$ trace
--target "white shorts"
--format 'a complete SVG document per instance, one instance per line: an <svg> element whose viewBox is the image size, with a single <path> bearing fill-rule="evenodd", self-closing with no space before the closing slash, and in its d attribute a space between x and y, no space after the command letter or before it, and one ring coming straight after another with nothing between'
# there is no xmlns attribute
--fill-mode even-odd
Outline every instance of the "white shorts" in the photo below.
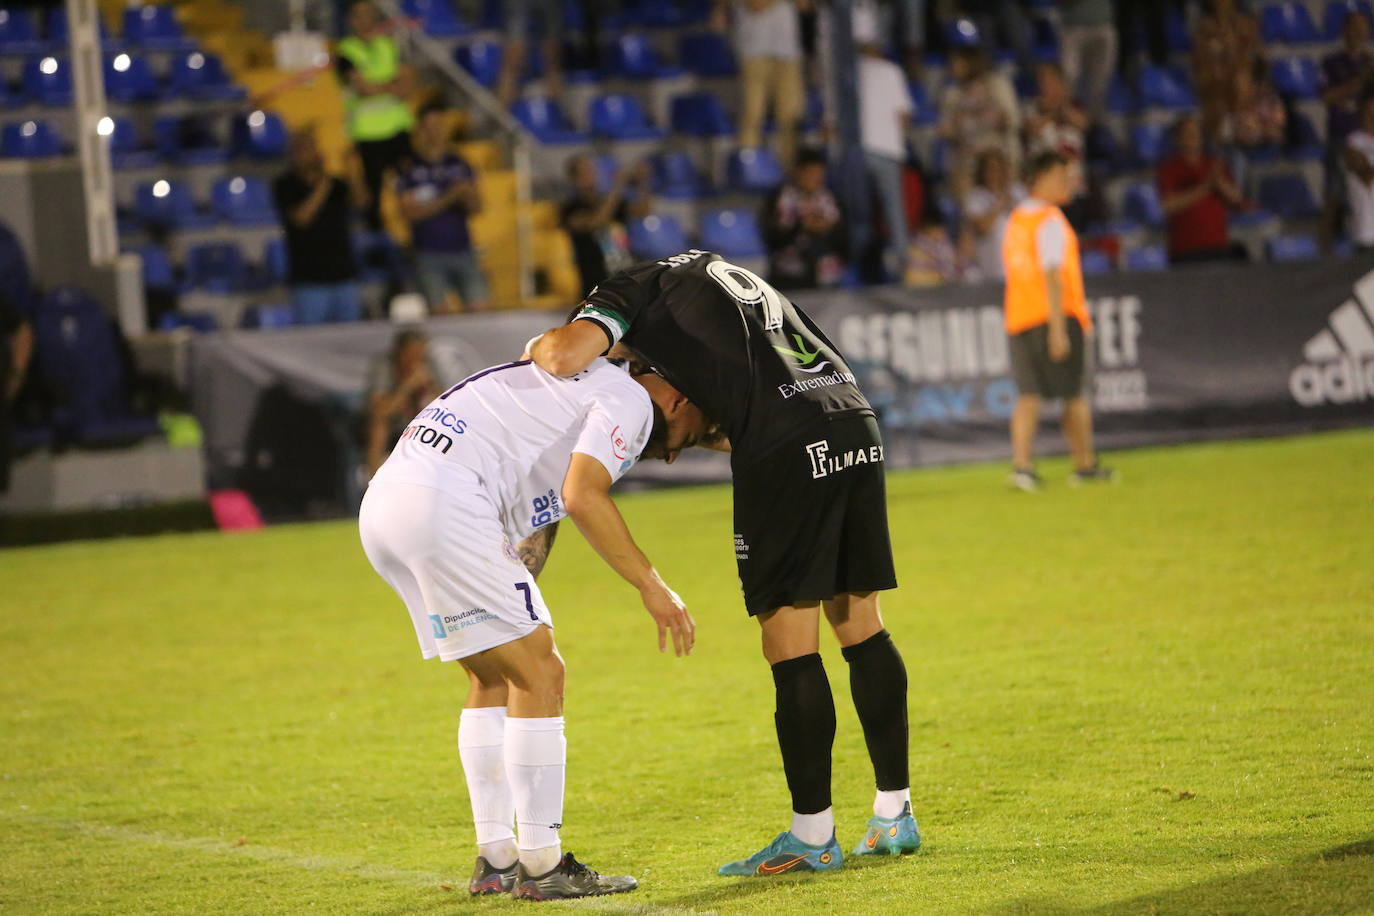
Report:
<svg viewBox="0 0 1374 916"><path fill-rule="evenodd" d="M427 486L374 479L362 500L359 523L362 547L376 571L396 591L407 607L424 657L452 661L519 639L541 626L553 627L551 617L536 583L504 534L496 506L474 477L471 487L439 490Z"/></svg>

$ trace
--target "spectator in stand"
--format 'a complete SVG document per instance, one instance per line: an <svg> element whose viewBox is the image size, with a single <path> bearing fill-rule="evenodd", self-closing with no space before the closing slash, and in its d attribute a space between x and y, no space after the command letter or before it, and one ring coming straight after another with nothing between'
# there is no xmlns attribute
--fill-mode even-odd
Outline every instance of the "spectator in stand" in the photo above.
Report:
<svg viewBox="0 0 1374 916"><path fill-rule="evenodd" d="M1218 138L1227 114L1236 110L1236 74L1249 70L1263 50L1257 18L1240 7L1237 0L1211 0L1209 10L1200 20L1195 31L1192 55L1194 80L1202 111L1202 124L1205 136L1211 139Z"/></svg>
<svg viewBox="0 0 1374 916"><path fill-rule="evenodd" d="M545 92L556 99L562 96L561 38L563 10L562 0L506 0L503 4L505 15L505 42L502 48L501 70L497 90L502 107L507 108L519 97L521 77L525 69L531 32L538 31L542 37L540 47L544 69Z"/></svg>
<svg viewBox="0 0 1374 916"><path fill-rule="evenodd" d="M800 289L833 286L838 283L844 268L847 234L842 208L826 182L826 162L824 154L818 150L804 149L799 153L789 179L768 195L763 204L760 223L769 254L768 283L780 289Z"/></svg>
<svg viewBox="0 0 1374 916"><path fill-rule="evenodd" d="M413 85L411 71L401 61L397 46L371 2L356 2L350 5L348 19L351 34L340 41L337 51L336 69L343 83L347 131L361 159L368 194L366 213L369 226L375 230L381 228L380 192L385 174L409 154L413 115L407 99Z"/></svg>
<svg viewBox="0 0 1374 916"><path fill-rule="evenodd" d="M798 125L804 113L805 100L798 4L790 0L715 0L712 20L715 28L725 32L733 6L736 53L739 59L742 99L739 128L739 145L745 149L760 148L765 117L771 106L777 134L776 151L784 168L790 167L796 148ZM798 0L808 5L811 0Z"/></svg>
<svg viewBox="0 0 1374 916"><path fill-rule="evenodd" d="M1228 144L1242 152L1276 148L1284 143L1287 133L1287 110L1271 80L1268 67L1262 59L1256 58L1250 68L1241 70L1236 74L1235 99L1234 107L1223 123L1222 134Z"/></svg>
<svg viewBox="0 0 1374 916"><path fill-rule="evenodd" d="M903 69L884 57L879 37L877 20L871 9L855 12L853 19L854 39L859 51L857 80L860 100L860 136L870 180L880 204L887 229L888 242L884 259L887 272L901 277L909 239L906 211L904 206L903 173L907 157L906 130L915 108Z"/></svg>
<svg viewBox="0 0 1374 916"><path fill-rule="evenodd" d="M1324 58L1322 65L1322 98L1327 110L1324 211L1323 216L1323 236L1329 243L1346 205L1346 179L1343 158L1347 138L1359 127L1359 99L1374 87L1374 55L1369 48L1370 28L1368 20L1362 15L1348 15L1342 27L1342 49Z"/></svg>
<svg viewBox="0 0 1374 916"><path fill-rule="evenodd" d="M1168 244L1170 260L1175 263L1215 260L1245 259L1244 247L1231 243L1228 236L1228 209L1246 207L1246 202L1232 180L1223 161L1205 152L1201 122L1198 116L1190 114L1180 119L1174 129L1175 152L1160 164L1158 176L1159 197L1168 223Z"/></svg>
<svg viewBox="0 0 1374 916"><path fill-rule="evenodd" d="M950 178L954 195L959 196L970 186L973 167L977 156L983 149L994 148L1002 151L1015 171L1020 161L1019 127L1019 107L1011 81L990 67L986 53L979 47L956 48L951 57L951 73L954 83L945 89L941 100L938 133L949 145Z"/></svg>
<svg viewBox="0 0 1374 916"><path fill-rule="evenodd" d="M932 205L923 214L920 226L910 244L906 259L903 281L908 288L927 288L960 281L963 277L959 256L938 208Z"/></svg>
<svg viewBox="0 0 1374 916"><path fill-rule="evenodd" d="M12 408L24 383L33 349L33 329L17 306L11 303L6 291L0 291L0 495L9 490L11 451Z"/></svg>
<svg viewBox="0 0 1374 916"><path fill-rule="evenodd" d="M1073 99L1063 71L1057 62L1045 61L1036 66L1038 95L1029 107L1024 130L1027 154L1031 156L1044 151L1057 151L1069 159L1070 177L1074 190L1074 199L1063 207L1063 211L1077 231L1086 225L1087 200L1086 193L1086 174L1084 166L1085 134L1089 123L1087 114Z"/></svg>
<svg viewBox="0 0 1374 916"><path fill-rule="evenodd" d="M409 422L422 408L439 394L438 373L429 357L427 336L419 329L409 328L396 333L389 352L374 359L369 369L365 398L367 411L366 424L366 459L370 476L376 472Z"/></svg>
<svg viewBox="0 0 1374 916"><path fill-rule="evenodd" d="M359 320L364 314L350 232L354 209L363 207L368 197L359 167L351 168L349 182L328 173L312 130L302 130L291 137L288 169L272 182L276 212L283 228L288 264L288 283L297 320L306 324Z"/></svg>
<svg viewBox="0 0 1374 916"><path fill-rule="evenodd" d="M1027 0L960 0L956 5L959 14L971 20L977 29L982 43L987 47L1006 47L1013 53L1019 73L1028 73L1032 67L1031 44L1031 24L1027 9Z"/></svg>
<svg viewBox="0 0 1374 916"><path fill-rule="evenodd" d="M1113 0L1059 0L1061 20L1061 55L1064 75L1068 82L1071 95L1083 100L1092 119L1099 122L1105 115L1108 92L1118 53L1118 35L1114 18Z"/></svg>
<svg viewBox="0 0 1374 916"><path fill-rule="evenodd" d="M1185 10L1185 0L1113 0L1116 10L1116 21L1118 36L1118 64L1124 76L1135 82L1142 50L1150 62L1158 67L1169 63L1169 49L1167 29L1168 15L1170 7L1182 14ZM1141 36L1145 39L1143 47L1140 41Z"/></svg>
<svg viewBox="0 0 1374 916"><path fill-rule="evenodd" d="M438 103L425 106L419 115L412 156L403 163L397 175L396 188L401 214L410 226L418 284L433 313L455 312L461 307L477 311L489 306L488 287L472 242L468 219L482 210L473 167L452 149L450 111ZM452 300L455 290L459 301Z"/></svg>
<svg viewBox="0 0 1374 916"><path fill-rule="evenodd" d="M964 196L961 207L962 211L960 249L961 260L970 266L965 276L971 280L1001 279L1003 275L1002 244L1008 216L1025 195L1024 187L1013 180L1012 172L1004 154L996 149L984 151L978 158L974 187Z"/></svg>
<svg viewBox="0 0 1374 916"><path fill-rule="evenodd" d="M1374 95L1365 95L1360 102L1360 122L1358 128L1349 134L1343 155L1350 212L1348 226L1351 240L1362 249L1374 248Z"/></svg>
<svg viewBox="0 0 1374 916"><path fill-rule="evenodd" d="M591 157L583 154L569 160L567 170L575 191L561 208L561 224L570 236L584 294L615 272L629 266L634 260L630 253L625 225L631 220L647 216L653 207L649 186L649 171L646 164L620 170L607 193L600 191L598 169Z"/></svg>

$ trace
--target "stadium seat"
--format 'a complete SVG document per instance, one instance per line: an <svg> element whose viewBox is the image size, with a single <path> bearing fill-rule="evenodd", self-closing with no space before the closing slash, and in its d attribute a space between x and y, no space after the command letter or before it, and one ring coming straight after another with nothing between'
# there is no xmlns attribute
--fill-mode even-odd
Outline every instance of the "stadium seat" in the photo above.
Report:
<svg viewBox="0 0 1374 916"><path fill-rule="evenodd" d="M674 131L700 137L731 136L735 131L733 123L720 100L713 94L706 91L675 96L671 103L671 123Z"/></svg>
<svg viewBox="0 0 1374 916"><path fill-rule="evenodd" d="M1170 139L1169 127L1158 123L1142 122L1135 125L1131 131L1132 155L1136 164L1141 166L1152 167L1160 162L1169 153Z"/></svg>
<svg viewBox="0 0 1374 916"><path fill-rule="evenodd" d="M29 121L7 123L0 130L0 155L9 158L23 158L28 159L47 158L61 155L63 151L60 139L51 125L44 121L28 120Z"/></svg>
<svg viewBox="0 0 1374 916"><path fill-rule="evenodd" d="M267 160L280 158L286 155L288 148L288 134L284 123L278 115L260 110L255 110L236 117L231 123L230 151L232 155Z"/></svg>
<svg viewBox="0 0 1374 916"><path fill-rule="evenodd" d="M923 83L917 80L909 82L909 91L915 106L913 121L917 126L928 126L937 124L939 117L938 107Z"/></svg>
<svg viewBox="0 0 1374 916"><path fill-rule="evenodd" d="M170 162L186 166L221 164L229 159L228 148L216 134L207 118L197 115L160 117L154 123L155 145L160 156Z"/></svg>
<svg viewBox="0 0 1374 916"><path fill-rule="evenodd" d="M1313 235L1304 233L1281 235L1268 239L1267 246L1269 259L1277 264L1320 259L1321 253L1317 238Z"/></svg>
<svg viewBox="0 0 1374 916"><path fill-rule="evenodd" d="M213 208L220 217L232 224L246 226L259 226L274 225L278 221L267 182L260 177L237 175L218 179L213 186L211 198Z"/></svg>
<svg viewBox="0 0 1374 916"><path fill-rule="evenodd" d="M623 34L616 38L611 46L611 56L613 63L613 71L619 75L633 80L648 80L678 76L682 73L681 68L665 64L661 59L654 45L643 34L631 32Z"/></svg>
<svg viewBox="0 0 1374 916"><path fill-rule="evenodd" d="M736 75L739 69L736 57L727 37L715 32L699 32L681 36L678 47L679 53L678 58L686 69L700 77L727 77Z"/></svg>
<svg viewBox="0 0 1374 916"><path fill-rule="evenodd" d="M1155 65L1147 65L1142 69L1140 84L1141 96L1146 105L1173 110L1189 110L1196 107L1197 101L1187 72L1180 67L1163 67Z"/></svg>
<svg viewBox="0 0 1374 916"><path fill-rule="evenodd" d="M249 286L249 273L247 264L238 245L230 242L217 242L193 246L186 252L185 267L188 288L223 294L245 291Z"/></svg>
<svg viewBox="0 0 1374 916"><path fill-rule="evenodd" d="M723 209L706 212L702 218L701 247L727 256L744 258L759 257L767 255L754 212L740 209Z"/></svg>
<svg viewBox="0 0 1374 916"><path fill-rule="evenodd" d="M708 191L707 183L688 154L681 151L664 151L654 156L651 163L654 193L667 199L678 200L691 200L704 196Z"/></svg>
<svg viewBox="0 0 1374 916"><path fill-rule="evenodd" d="M145 58L127 53L120 53L106 58L104 71L106 96L118 102L125 103L156 100L162 95L162 88Z"/></svg>
<svg viewBox="0 0 1374 916"><path fill-rule="evenodd" d="M162 229L201 228L213 225L216 221L214 216L197 209L189 187L180 182L163 179L139 185L135 193L135 214L145 225Z"/></svg>
<svg viewBox="0 0 1374 916"><path fill-rule="evenodd" d="M1112 272L1114 268L1111 258L1105 251L1095 248L1084 250L1081 255L1081 268L1084 275L1098 275Z"/></svg>
<svg viewBox="0 0 1374 916"><path fill-rule="evenodd" d="M61 392L61 401L52 408L53 425L64 438L83 445L97 445L136 440L159 434L160 428L154 417L138 415L131 409L119 339L111 319L91 296L75 287L59 287L49 292L34 316L35 366L48 391Z"/></svg>
<svg viewBox="0 0 1374 916"><path fill-rule="evenodd" d="M131 253L137 254L141 257L143 284L146 289L171 292L176 291L180 288L175 269L165 248L156 244L146 244L130 249Z"/></svg>
<svg viewBox="0 0 1374 916"><path fill-rule="evenodd" d="M589 117L592 133L600 137L623 140L645 140L662 138L663 132L650 123L637 98L622 92L598 96L592 102Z"/></svg>
<svg viewBox="0 0 1374 916"><path fill-rule="evenodd" d="M24 62L22 80L24 89L28 96L42 105L54 107L64 107L72 105L74 98L70 66L69 62L64 58L48 55L30 58Z"/></svg>
<svg viewBox="0 0 1374 916"><path fill-rule="evenodd" d="M620 167L615 157L609 153L592 156L592 162L597 174L597 188L602 193L608 192L613 185Z"/></svg>
<svg viewBox="0 0 1374 916"><path fill-rule="evenodd" d="M573 129L557 102L543 97L532 97L517 100L512 107L512 115L540 142L548 144L576 144L588 142L587 135Z"/></svg>
<svg viewBox="0 0 1374 916"><path fill-rule="evenodd" d="M266 286L289 283L289 267L288 254L284 238L279 237L268 240L264 245L262 263L262 273Z"/></svg>
<svg viewBox="0 0 1374 916"><path fill-rule="evenodd" d="M1339 40L1347 17L1353 12L1359 12L1368 19L1374 20L1374 6L1366 0L1329 0L1325 8L1323 16L1323 32L1327 40L1332 41Z"/></svg>
<svg viewBox="0 0 1374 916"><path fill-rule="evenodd" d="M1272 65L1272 75L1275 86L1281 94L1300 100L1316 98L1320 92L1319 78L1316 63L1308 57L1289 57L1275 60Z"/></svg>
<svg viewBox="0 0 1374 916"><path fill-rule="evenodd" d="M171 69L170 86L173 92L181 96L202 101L234 101L246 98L246 91L232 82L220 58L215 55L197 51L192 51L174 58Z"/></svg>
<svg viewBox="0 0 1374 916"><path fill-rule="evenodd" d="M686 234L676 219L671 216L650 215L640 219L631 221L627 228L630 249L636 257L644 259L657 259L680 253L690 248Z"/></svg>
<svg viewBox="0 0 1374 916"><path fill-rule="evenodd" d="M140 6L131 6L125 10L123 22L123 40L130 46L161 50L180 50L194 47L194 42L188 40L176 18L173 5L147 3Z"/></svg>
<svg viewBox="0 0 1374 916"><path fill-rule="evenodd" d="M218 323L214 315L206 313L193 313L165 312L158 321L158 330L169 331L184 328L200 333L208 333L218 330Z"/></svg>
<svg viewBox="0 0 1374 916"><path fill-rule="evenodd" d="M40 53L45 50L45 43L39 38L32 15L28 10L0 8L0 54L29 54Z"/></svg>
<svg viewBox="0 0 1374 916"><path fill-rule="evenodd" d="M488 41L475 41L456 48L453 53L455 61L471 74L478 83L487 88L496 87L501 71L502 50L500 43Z"/></svg>
<svg viewBox="0 0 1374 916"><path fill-rule="evenodd" d="M1130 271L1141 272L1163 271L1168 269L1168 258L1165 249L1159 245L1146 245L1131 250L1127 253L1126 262L1126 269Z"/></svg>
<svg viewBox="0 0 1374 916"><path fill-rule="evenodd" d="M746 193L763 193L771 190L781 184L784 178L783 168L772 150L767 148L739 150L731 154L727 162L727 179L730 187L734 190Z"/></svg>
<svg viewBox="0 0 1374 916"><path fill-rule="evenodd" d="M240 321L240 326L249 329L277 329L290 326L297 323L295 311L289 304L263 304L249 307L244 312Z"/></svg>
<svg viewBox="0 0 1374 916"><path fill-rule="evenodd" d="M1288 0L1288 2L1274 3L1263 8L1260 21L1262 37L1266 43L1289 44L1299 44L1321 41L1321 36L1305 3Z"/></svg>
<svg viewBox="0 0 1374 916"><path fill-rule="evenodd" d="M109 145L112 166L117 169L145 168L157 164L159 157L158 152L145 144L133 122L128 117L114 117L113 122L113 130L110 136Z"/></svg>
<svg viewBox="0 0 1374 916"><path fill-rule="evenodd" d="M1286 220L1308 219L1317 216L1320 210L1307 182L1301 175L1293 174L1266 175L1259 182L1256 198L1259 205Z"/></svg>
<svg viewBox="0 0 1374 916"><path fill-rule="evenodd" d="M463 20L449 0L407 0L402 5L403 11L418 21L421 29L424 33L437 38L456 38L471 34L474 30L473 26Z"/></svg>
<svg viewBox="0 0 1374 916"><path fill-rule="evenodd" d="M1163 226L1166 218L1154 182L1141 182L1128 187L1124 197L1124 213L1128 219L1152 229L1157 229Z"/></svg>

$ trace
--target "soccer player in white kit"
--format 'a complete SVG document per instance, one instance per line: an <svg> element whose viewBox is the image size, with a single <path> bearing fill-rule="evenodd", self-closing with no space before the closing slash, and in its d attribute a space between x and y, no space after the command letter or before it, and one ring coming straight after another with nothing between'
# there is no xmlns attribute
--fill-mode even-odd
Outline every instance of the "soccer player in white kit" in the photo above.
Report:
<svg viewBox="0 0 1374 916"><path fill-rule="evenodd" d="M458 742L477 834L478 859L469 888L473 894L503 893L534 899L589 896L633 890L634 878L602 876L560 851L566 751L562 713L564 668L552 635L552 620L538 587L512 545L567 515L612 568L635 587L658 628L660 652L670 636L678 656L691 652L695 624L680 598L667 586L635 543L607 491L641 457L673 458L708 432L702 412L658 375L631 376L623 366L601 359L571 378L554 377L525 359L483 370L444 392L414 418L372 480L360 509L360 535L367 558L407 605L424 657L461 662L472 685L460 719Z"/></svg>

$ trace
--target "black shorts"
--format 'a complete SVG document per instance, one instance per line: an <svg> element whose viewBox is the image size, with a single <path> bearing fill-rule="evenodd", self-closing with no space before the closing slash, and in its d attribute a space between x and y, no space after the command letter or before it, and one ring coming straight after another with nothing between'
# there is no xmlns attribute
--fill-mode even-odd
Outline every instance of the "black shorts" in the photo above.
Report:
<svg viewBox="0 0 1374 916"><path fill-rule="evenodd" d="M1040 325L1009 337L1010 358L1013 376L1018 390L1022 395L1037 395L1046 399L1074 398L1080 396L1087 385L1091 367L1091 361L1087 352L1083 330L1077 319L1068 317L1065 324L1071 346L1069 356L1063 361L1057 362L1050 360L1048 345L1048 325Z"/></svg>
<svg viewBox="0 0 1374 916"><path fill-rule="evenodd" d="M735 550L746 607L751 616L787 605L827 600L841 593L894 589L896 582L887 522L883 446L877 423L872 417L849 417L819 423L734 475Z"/></svg>

